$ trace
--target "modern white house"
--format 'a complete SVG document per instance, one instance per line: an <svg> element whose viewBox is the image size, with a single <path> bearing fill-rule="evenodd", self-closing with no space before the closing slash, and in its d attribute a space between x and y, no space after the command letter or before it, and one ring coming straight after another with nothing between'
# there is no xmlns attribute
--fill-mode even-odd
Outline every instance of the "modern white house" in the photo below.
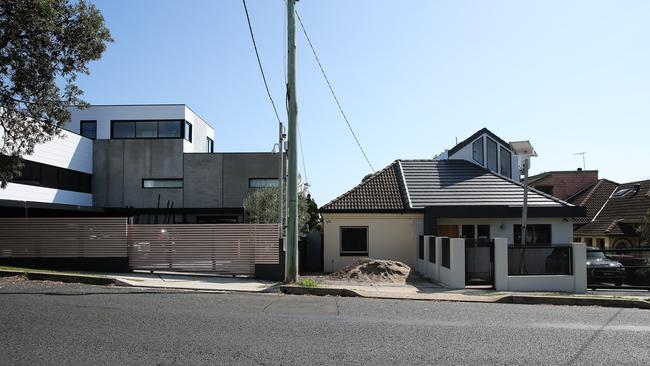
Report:
<svg viewBox="0 0 650 366"><path fill-rule="evenodd" d="M269 152L249 153L215 153L215 132L212 126L184 104L151 104L147 105L95 105L82 109L70 107L71 119L65 126L64 136L36 146L34 153L25 157L25 167L22 175L9 182L6 189L0 189L0 215L12 217L99 215L133 217L137 223L181 223L244 222L243 200L250 191L262 186L278 184L279 160L277 155Z"/></svg>
<svg viewBox="0 0 650 366"><path fill-rule="evenodd" d="M519 179L518 161L509 144L486 129L482 129L453 148L433 159L411 160L397 160L321 208L324 231L324 271L335 271L364 257L399 260L416 269L424 255L422 238L427 236L436 237L461 238L472 240L503 238L510 245L520 243L521 223L524 189ZM572 205L532 188L529 193L528 225L526 243L532 246L568 244L573 242L573 218L585 216L585 208Z"/></svg>

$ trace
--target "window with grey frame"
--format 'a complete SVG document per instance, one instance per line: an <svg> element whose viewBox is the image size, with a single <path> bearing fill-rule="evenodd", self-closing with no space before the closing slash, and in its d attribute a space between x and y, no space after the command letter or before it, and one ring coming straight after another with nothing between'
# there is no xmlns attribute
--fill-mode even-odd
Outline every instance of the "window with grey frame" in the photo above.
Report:
<svg viewBox="0 0 650 366"><path fill-rule="evenodd" d="M184 137L184 130L183 126L184 120L111 120L111 139L179 139Z"/></svg>
<svg viewBox="0 0 650 366"><path fill-rule="evenodd" d="M278 178L249 178L249 188L272 188L277 187L279 186L278 182Z"/></svg>
<svg viewBox="0 0 650 366"><path fill-rule="evenodd" d="M487 163L486 167L494 172L498 172L498 146L496 142L489 138L486 138L486 149Z"/></svg>
<svg viewBox="0 0 650 366"><path fill-rule="evenodd" d="M368 226L355 226L353 227L340 227L340 256L368 256Z"/></svg>
<svg viewBox="0 0 650 366"><path fill-rule="evenodd" d="M90 139L96 139L97 135L97 121L95 120L84 120L80 121L80 135Z"/></svg>
<svg viewBox="0 0 650 366"><path fill-rule="evenodd" d="M484 153L483 138L481 137L472 143L472 156L473 160L483 166L484 164Z"/></svg>
<svg viewBox="0 0 650 366"><path fill-rule="evenodd" d="M500 148L500 174L507 177L511 178L512 176L512 159L511 152L507 149L502 146Z"/></svg>
<svg viewBox="0 0 650 366"><path fill-rule="evenodd" d="M159 188L183 188L183 179L179 178L173 178L169 179L142 179L142 188L150 189Z"/></svg>
<svg viewBox="0 0 650 366"><path fill-rule="evenodd" d="M184 137L186 141L192 142L192 125L190 122L186 121L184 123Z"/></svg>

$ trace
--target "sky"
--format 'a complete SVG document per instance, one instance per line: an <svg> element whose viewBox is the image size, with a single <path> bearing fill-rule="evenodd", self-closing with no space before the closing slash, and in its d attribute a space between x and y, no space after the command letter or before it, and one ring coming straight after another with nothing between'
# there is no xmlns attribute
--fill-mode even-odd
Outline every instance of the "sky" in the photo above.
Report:
<svg viewBox="0 0 650 366"><path fill-rule="evenodd" d="M297 8L336 93L374 168L380 170L396 159L431 158L485 126L506 141L530 140L539 155L531 163L531 173L582 168L582 158L574 153L586 151L586 168L600 170L600 177L620 182L650 179L650 46L650 1L477 1L299 0ZM79 84L91 104L185 103L214 127L216 152L270 151L277 140L277 123L259 72L242 5L240 0L136 0L93 0L103 14L114 39L101 59L90 64L90 75L80 77ZM350 133L328 89L301 30L297 28L297 96L304 160L299 169L320 206L357 185L371 171ZM286 10L284 0L247 0L251 21L272 95L285 123Z"/></svg>

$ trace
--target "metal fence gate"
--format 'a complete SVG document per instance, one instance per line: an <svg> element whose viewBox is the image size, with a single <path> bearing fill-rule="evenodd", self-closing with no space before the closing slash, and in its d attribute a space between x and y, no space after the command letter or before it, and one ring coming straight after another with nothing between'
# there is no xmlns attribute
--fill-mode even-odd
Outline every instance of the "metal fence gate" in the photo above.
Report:
<svg viewBox="0 0 650 366"><path fill-rule="evenodd" d="M494 286L494 241L487 239L465 239L465 279L466 285L487 285Z"/></svg>
<svg viewBox="0 0 650 366"><path fill-rule="evenodd" d="M128 225L128 246L129 266L133 269L208 272L215 272L227 274L255 274L255 264L279 264L279 227L274 224L197 224L151 225L143 224L141 225Z"/></svg>

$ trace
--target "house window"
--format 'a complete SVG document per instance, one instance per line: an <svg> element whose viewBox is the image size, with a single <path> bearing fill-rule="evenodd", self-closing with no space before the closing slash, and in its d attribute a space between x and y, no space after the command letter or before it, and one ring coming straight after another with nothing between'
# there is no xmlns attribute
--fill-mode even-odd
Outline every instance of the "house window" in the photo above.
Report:
<svg viewBox="0 0 650 366"><path fill-rule="evenodd" d="M605 239L603 238L596 238L596 246L601 249L605 249Z"/></svg>
<svg viewBox="0 0 650 366"><path fill-rule="evenodd" d="M192 142L192 124L187 121L185 121L184 128L184 137L186 141Z"/></svg>
<svg viewBox="0 0 650 366"><path fill-rule="evenodd" d="M183 188L183 179L142 179L142 187L145 188Z"/></svg>
<svg viewBox="0 0 650 366"><path fill-rule="evenodd" d="M511 152L505 148L504 147L500 147L500 171L501 175L508 177L512 177L512 163Z"/></svg>
<svg viewBox="0 0 650 366"><path fill-rule="evenodd" d="M135 121L112 121L111 128L111 138L116 139L122 139L135 138Z"/></svg>
<svg viewBox="0 0 650 366"><path fill-rule="evenodd" d="M92 120L84 121L82 120L80 123L80 134L85 137L88 138L92 139L96 139L97 133L96 135L97 129L97 122L94 120L90 121Z"/></svg>
<svg viewBox="0 0 650 366"><path fill-rule="evenodd" d="M580 243L582 242L582 238L580 237L574 237L573 240L574 243Z"/></svg>
<svg viewBox="0 0 650 366"><path fill-rule="evenodd" d="M182 138L182 129L181 127L182 121L178 120L174 120L170 121L158 121L158 138Z"/></svg>
<svg viewBox="0 0 650 366"><path fill-rule="evenodd" d="M276 178L250 178L249 181L249 188L265 188L278 187L278 179Z"/></svg>
<svg viewBox="0 0 650 366"><path fill-rule="evenodd" d="M158 121L141 121L136 123L136 138L154 138L158 137Z"/></svg>
<svg viewBox="0 0 650 366"><path fill-rule="evenodd" d="M137 121L111 121L111 138L116 139L131 139L136 138L140 139L163 138L182 138L182 126L183 120L165 120L161 121L153 120L139 120Z"/></svg>
<svg viewBox="0 0 650 366"><path fill-rule="evenodd" d="M91 186L92 175L87 173L58 167L26 160L20 173L9 181L13 183L64 190L87 193L92 193ZM0 167L8 163L8 157L0 155Z"/></svg>
<svg viewBox="0 0 650 366"><path fill-rule="evenodd" d="M486 139L487 159L487 168L495 172L498 172L497 148L498 147L496 142L489 138Z"/></svg>
<svg viewBox="0 0 650 366"><path fill-rule="evenodd" d="M472 147L472 155L474 160L481 165L485 164L484 163L483 146L483 138L480 138L473 142Z"/></svg>
<svg viewBox="0 0 650 366"><path fill-rule="evenodd" d="M589 238L585 238L584 237L585 241L586 246L592 246L593 244L593 238L587 237Z"/></svg>
<svg viewBox="0 0 650 366"><path fill-rule="evenodd" d="M490 225L477 225L477 238L481 239L482 238L489 239L490 237Z"/></svg>
<svg viewBox="0 0 650 366"><path fill-rule="evenodd" d="M467 239L474 239L475 237L475 226L473 225L462 225L461 230L461 237Z"/></svg>
<svg viewBox="0 0 650 366"><path fill-rule="evenodd" d="M526 230L526 244L552 244L551 226L550 224L528 224ZM518 224L513 226L514 232L514 244L521 244L521 225Z"/></svg>
<svg viewBox="0 0 650 366"><path fill-rule="evenodd" d="M368 227L340 227L340 239L341 243L340 254L342 256L368 256Z"/></svg>
<svg viewBox="0 0 650 366"><path fill-rule="evenodd" d="M214 142L210 137L206 137L206 141L207 145L206 144L207 150L205 150L209 153L213 153L214 151Z"/></svg>

